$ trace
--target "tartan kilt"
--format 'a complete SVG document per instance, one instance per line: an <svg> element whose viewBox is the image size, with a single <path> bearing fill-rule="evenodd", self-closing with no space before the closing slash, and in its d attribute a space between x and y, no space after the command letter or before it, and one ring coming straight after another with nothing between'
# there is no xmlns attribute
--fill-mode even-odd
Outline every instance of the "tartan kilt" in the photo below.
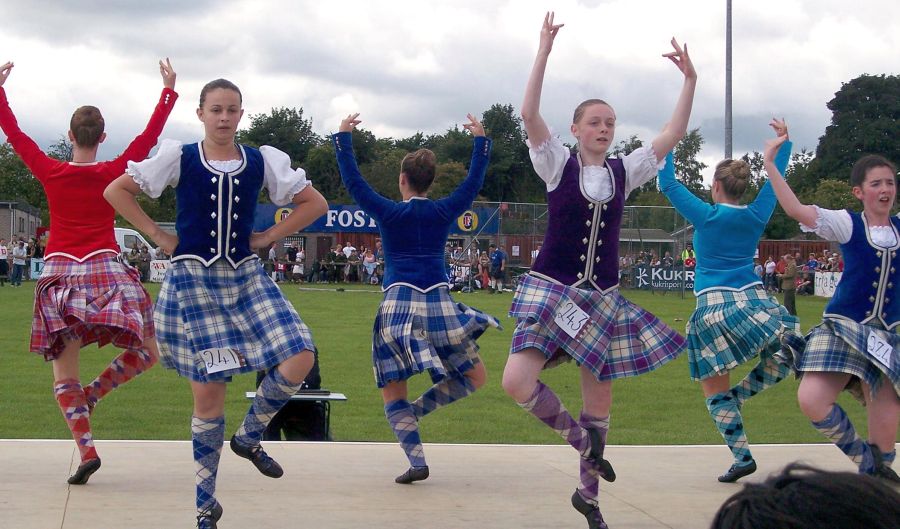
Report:
<svg viewBox="0 0 900 529"><path fill-rule="evenodd" d="M406 380L418 373L428 371L434 384L449 376L460 376L480 362L479 349L476 341L488 327L502 328L499 321L490 315L453 300L446 285L425 292L403 285L395 285L388 289L380 306L374 323L372 352L375 380L378 387L382 388L389 382Z"/></svg>
<svg viewBox="0 0 900 529"><path fill-rule="evenodd" d="M266 370L303 351L314 349L311 333L294 308L285 298L278 287L265 272L259 260L248 260L235 269L222 258L207 267L197 260L185 259L172 262L162 284L154 313L161 362L166 368L175 369L180 375L198 382L212 382L229 381L234 374ZM235 349L242 357L241 367L210 374L206 373L206 365L199 353L209 349Z"/></svg>
<svg viewBox="0 0 900 529"><path fill-rule="evenodd" d="M690 376L692 380L702 380L710 377L724 374L759 355L770 357L781 349L780 336L783 330L788 329L800 333L799 319L791 314L773 298L769 297L760 285L739 291L723 290L714 290L703 292L697 296L695 309L686 326L686 333Z"/></svg>
<svg viewBox="0 0 900 529"><path fill-rule="evenodd" d="M573 359L578 366L588 366L598 380L602 381L638 375L652 371L678 356L685 347L685 339L650 313L621 296L617 289L605 294L595 290L580 289L552 282L527 274L520 279L509 314L518 319L509 354L514 354L528 348L535 348L543 353L547 361L544 368L552 367ZM571 337L554 322L554 312L565 300L571 300L591 318L575 338Z"/></svg>
<svg viewBox="0 0 900 529"><path fill-rule="evenodd" d="M140 274L138 270L118 262L113 253L103 253L81 262L60 257L52 257L45 262L43 273L36 286L30 346L31 352L42 354L47 361L56 359L64 348L66 338L79 338L84 345L95 343L101 346L111 343L120 348L131 349L141 348L145 340L154 338L151 298L140 282Z"/></svg>
<svg viewBox="0 0 900 529"><path fill-rule="evenodd" d="M874 393L878 390L882 381L886 380L900 396L900 335L877 327L841 318L825 318L822 323L812 329L805 337L789 332L782 337L783 355L792 361L795 374L800 377L806 372L827 372L846 373L853 376L845 388L859 401L865 404L860 381L866 382ZM867 344L870 334L877 335L892 346L891 367L887 366L867 352Z"/></svg>

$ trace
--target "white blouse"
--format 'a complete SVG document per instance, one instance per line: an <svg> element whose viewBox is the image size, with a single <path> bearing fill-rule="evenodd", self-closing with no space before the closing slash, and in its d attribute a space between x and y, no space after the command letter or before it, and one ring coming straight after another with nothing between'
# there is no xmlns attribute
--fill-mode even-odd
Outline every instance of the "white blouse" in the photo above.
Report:
<svg viewBox="0 0 900 529"><path fill-rule="evenodd" d="M801 232L813 232L823 238L836 241L843 244L849 241L852 235L853 224L849 213L845 210L833 210L815 206L817 213L816 226L810 227L800 223ZM892 248L898 243L892 226L869 226L870 238L875 245L884 248Z"/></svg>
<svg viewBox="0 0 900 529"><path fill-rule="evenodd" d="M571 156L571 152L558 137L551 135L546 141L536 147L526 140L531 160L536 172L546 184L548 193L553 191L560 183L564 167ZM625 198L633 191L657 176L658 170L664 166L664 160L659 161L651 146L637 148L627 156L620 156L623 162L626 174ZM589 198L595 201L606 201L613 193L612 179L606 166L591 165L582 167L583 187Z"/></svg>
<svg viewBox="0 0 900 529"><path fill-rule="evenodd" d="M180 161L183 143L177 140L163 139L157 153L153 157L139 162L129 161L126 172L131 176L145 194L153 198L158 198L167 186L176 187L180 179ZM268 191L269 197L274 204L281 206L290 203L295 195L312 184L307 180L305 171L301 168L295 170L291 168L289 155L271 146L263 146L259 148L264 162L264 186ZM238 168L241 164L241 160L207 160L207 163L218 171L229 172Z"/></svg>

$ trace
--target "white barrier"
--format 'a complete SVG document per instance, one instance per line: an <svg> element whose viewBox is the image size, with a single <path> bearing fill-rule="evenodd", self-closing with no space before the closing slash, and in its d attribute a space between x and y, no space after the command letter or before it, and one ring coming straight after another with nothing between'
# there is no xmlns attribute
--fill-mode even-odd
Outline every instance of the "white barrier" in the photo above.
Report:
<svg viewBox="0 0 900 529"><path fill-rule="evenodd" d="M842 276L842 272L815 272L814 285L814 295L818 296L831 298L834 294L836 287Z"/></svg>
<svg viewBox="0 0 900 529"><path fill-rule="evenodd" d="M170 264L170 260L152 260L150 264L149 279L150 282L161 283Z"/></svg>

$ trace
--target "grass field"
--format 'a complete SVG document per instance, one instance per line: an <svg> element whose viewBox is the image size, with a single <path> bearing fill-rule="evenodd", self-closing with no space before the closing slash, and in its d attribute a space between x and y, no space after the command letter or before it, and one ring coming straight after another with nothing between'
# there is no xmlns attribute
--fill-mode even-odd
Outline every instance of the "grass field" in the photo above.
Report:
<svg viewBox="0 0 900 529"><path fill-rule="evenodd" d="M383 414L382 400L373 380L370 353L371 327L381 292L360 287L338 292L334 288L311 291L284 285L283 290L311 329L319 349L323 386L346 394L349 400L332 406L332 434L339 441L394 441ZM424 441L431 442L528 443L545 444L562 442L555 434L524 412L502 391L499 382L515 323L506 316L512 295L456 294L455 299L500 317L505 329L487 331L478 343L490 377L487 385L474 395L423 419L421 426ZM685 355L653 373L615 383L610 444L718 444L722 442L708 415L699 385L689 380ZM51 392L52 370L40 357L28 352L34 283L27 283L21 288L0 287L0 369L4 379L0 389L0 438L66 438L70 437ZM96 408L92 421L96 439L188 439L191 398L188 383L171 371L156 367L105 398ZM795 398L797 382L791 378L749 401L743 408L750 442L759 443L823 442L799 410ZM694 296L626 291L626 296L645 307L681 332L694 306ZM571 412L581 408L577 369L570 364L545 372L542 380L558 392ZM237 376L230 386L226 413L229 433L236 429L248 406L243 391L253 389L253 375ZM82 380L87 384L116 353L116 349L90 347L82 350ZM823 298L798 297L797 304L804 330L819 322L825 302ZM861 407L844 394L840 401L865 436L865 415ZM413 397L425 389L430 380L424 374L411 380L410 393ZM747 365L735 373L741 377L753 366ZM159 286L148 286L155 299Z"/></svg>

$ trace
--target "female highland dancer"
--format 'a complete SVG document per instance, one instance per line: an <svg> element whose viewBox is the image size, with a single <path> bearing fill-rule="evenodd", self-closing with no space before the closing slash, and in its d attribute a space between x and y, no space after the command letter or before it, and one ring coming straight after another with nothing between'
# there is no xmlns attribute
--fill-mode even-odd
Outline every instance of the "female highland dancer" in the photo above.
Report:
<svg viewBox="0 0 900 529"><path fill-rule="evenodd" d="M538 52L525 93L522 114L535 170L548 186L548 227L541 250L530 272L519 283L509 314L518 320L503 378L503 388L518 404L561 435L581 455L580 485L572 497L573 506L587 518L590 529L607 527L597 505L599 476L611 482L616 476L603 456L612 396L612 380L649 372L677 356L684 347L684 339L649 313L626 300L618 292L618 237L625 199L631 191L655 177L662 159L685 134L697 77L687 52L672 40L675 51L664 55L673 61L684 76L684 84L669 125L649 146L640 148L622 159L606 158L614 136L616 116L611 106L596 98L581 103L575 110L571 131L578 141L578 154L571 153L558 138L552 136L539 111L544 72L554 39L562 25L553 25L553 13L548 13L544 20ZM573 419L552 390L539 381L540 370L566 360L574 360L580 368L583 408L579 422Z"/></svg>
<svg viewBox="0 0 900 529"><path fill-rule="evenodd" d="M805 339L793 333L786 333L783 341L801 378L798 394L799 405L814 427L834 443L858 466L860 473L875 475L893 482L900 482L900 478L891 467L896 455L895 446L900 410L900 339L896 331L900 322L900 295L894 294L895 286L900 287L900 218L890 215L896 199L897 167L885 158L875 155L863 156L851 169L850 182L854 196L862 202L863 213L846 210L832 210L800 203L772 160L781 138L767 141L765 152L766 170L779 201L787 214L800 222L801 230L814 232L826 239L839 241L846 264L842 278L825 310L822 323L812 329ZM836 399L843 389L849 389L867 407L869 442L861 438Z"/></svg>
<svg viewBox="0 0 900 529"><path fill-rule="evenodd" d="M79 449L81 462L77 470L67 481L71 484L83 484L102 466L92 439L90 420L95 404L108 393L153 366L158 358L152 319L152 305L148 294L141 285L139 271L122 265L116 258L120 250L114 235L114 211L103 199L102 194L107 185L124 171L128 160L143 160L156 143L177 98L174 88L176 75L168 60L159 63L164 89L146 128L117 159L106 162L96 161L98 145L106 139L104 118L95 106L81 106L71 117L69 138L72 143L72 162L62 161L47 157L31 139L20 130L7 101L4 89L0 88L0 124L10 144L45 190L49 207L51 231L42 275L36 286L30 350L52 361L55 397ZM79 375L80 348L93 343L102 346L111 343L125 350L87 386L81 386ZM4 84L13 67L12 62L0 66L0 86Z"/></svg>
<svg viewBox="0 0 900 529"><path fill-rule="evenodd" d="M786 327L799 331L799 320L766 294L764 286L753 270L753 257L760 237L774 209L777 200L768 181L749 205L739 205L750 177L750 166L743 160L724 160L716 166L712 188L712 205L698 198L676 179L673 159L669 153L665 167L659 174L659 187L677 209L694 227L693 245L697 258L694 288L697 306L687 324L688 355L691 379L700 381L711 417L733 454L735 460L729 470L717 479L722 482L732 482L754 472L757 466L750 452L741 417L741 407L746 400L783 379L790 369L772 358L780 349L780 332ZM758 356L759 362L742 381L732 387L729 378L730 370ZM790 159L790 142L785 142L777 154L776 163L783 172ZM778 136L789 137L783 121L774 120L772 125Z"/></svg>
<svg viewBox="0 0 900 529"><path fill-rule="evenodd" d="M400 168L399 189L404 201L396 202L376 193L361 175L354 156L351 132L360 121L355 113L343 120L333 142L344 185L359 205L378 222L385 255L384 297L375 319L373 335L373 359L376 383L382 390L386 417L409 461L410 468L394 480L405 485L429 476L418 428L418 420L439 408L466 397L486 382L486 372L479 356L476 340L488 326L499 327L499 322L493 317L454 301L450 296L444 262L445 246L451 227L472 202L482 187L491 149L491 140L485 137L482 125L470 114L464 127L474 135L473 153L467 178L450 196L434 201L426 198L435 176L435 155L430 150L422 149L404 156ZM407 379L427 370L435 384L411 404L407 399Z"/></svg>
<svg viewBox="0 0 900 529"><path fill-rule="evenodd" d="M257 149L235 143L235 133L243 111L241 93L235 84L220 78L202 88L197 114L205 127L204 141L186 146L171 140L163 141L156 156L146 161L128 164L128 171L108 187L104 195L116 209L172 256L172 264L165 277L154 314L163 365L190 379L194 402L191 428L196 472L196 500L198 528L214 528L223 511L214 495L218 464L225 431L224 407L227 381L236 373L268 371L240 428L229 443L234 453L250 460L263 475L276 478L284 474L280 466L261 449L260 440L269 421L300 387L314 360L312 337L303 321L265 271L253 250L266 247L313 222L328 209L324 198L310 186L302 169L292 170L288 155L267 145ZM163 231L139 206L134 198L141 191L156 199L168 185L174 187L177 201L176 236ZM264 186L274 204L298 206L284 220L262 233L252 232L257 199Z"/></svg>

